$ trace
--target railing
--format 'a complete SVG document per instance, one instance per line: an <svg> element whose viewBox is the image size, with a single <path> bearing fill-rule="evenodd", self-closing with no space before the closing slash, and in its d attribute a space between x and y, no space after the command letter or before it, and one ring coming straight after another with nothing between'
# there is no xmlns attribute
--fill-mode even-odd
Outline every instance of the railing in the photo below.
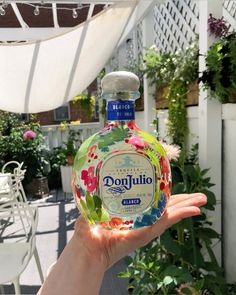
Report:
<svg viewBox="0 0 236 295"><path fill-rule="evenodd" d="M49 125L41 126L42 128L43 134L45 137L45 143L47 147L51 150L56 147L62 146L63 142L67 142L69 130L74 130L79 133L80 140L83 141L93 134L97 132L101 129L102 125L99 121L94 123L90 123L72 124L68 124L64 129L62 125Z"/></svg>

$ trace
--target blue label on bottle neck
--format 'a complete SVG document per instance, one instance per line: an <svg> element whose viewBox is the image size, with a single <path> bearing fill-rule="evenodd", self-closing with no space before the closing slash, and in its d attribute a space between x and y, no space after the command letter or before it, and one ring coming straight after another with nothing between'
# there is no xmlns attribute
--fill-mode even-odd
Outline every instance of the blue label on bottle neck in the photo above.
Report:
<svg viewBox="0 0 236 295"><path fill-rule="evenodd" d="M135 118L134 101L126 100L116 100L114 101L109 101L107 105L107 120L123 120L121 121L130 120L134 120Z"/></svg>

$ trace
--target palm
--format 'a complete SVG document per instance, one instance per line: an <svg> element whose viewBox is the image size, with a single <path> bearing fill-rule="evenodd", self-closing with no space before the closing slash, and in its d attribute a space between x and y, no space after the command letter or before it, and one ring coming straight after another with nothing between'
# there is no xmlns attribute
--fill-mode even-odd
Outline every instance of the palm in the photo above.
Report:
<svg viewBox="0 0 236 295"><path fill-rule="evenodd" d="M161 235L167 228L184 218L200 214L200 209L198 208L206 203L206 197L201 194L182 194L180 195L173 195L169 200L166 211L160 221L153 225L145 228L132 231L111 231L100 228L98 229L89 225L81 218L78 219L75 226L76 232L82 240L82 246L86 248L90 255L96 257L96 258L101 257L108 268L110 266L124 256L136 249L146 244L156 237Z"/></svg>

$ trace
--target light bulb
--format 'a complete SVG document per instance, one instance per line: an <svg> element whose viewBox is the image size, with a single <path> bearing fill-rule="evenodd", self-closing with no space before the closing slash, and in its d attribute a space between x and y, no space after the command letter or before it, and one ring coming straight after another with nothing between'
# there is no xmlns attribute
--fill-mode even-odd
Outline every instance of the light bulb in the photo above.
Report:
<svg viewBox="0 0 236 295"><path fill-rule="evenodd" d="M36 16L40 14L40 11L38 6L36 6L34 10L34 15Z"/></svg>
<svg viewBox="0 0 236 295"><path fill-rule="evenodd" d="M0 15L3 16L6 14L6 13L3 7L1 5L0 8Z"/></svg>
<svg viewBox="0 0 236 295"><path fill-rule="evenodd" d="M5 1L2 2L2 7L6 9L8 7L8 3Z"/></svg>
<svg viewBox="0 0 236 295"><path fill-rule="evenodd" d="M72 14L72 16L74 19L78 17L78 14L75 8L74 7Z"/></svg>

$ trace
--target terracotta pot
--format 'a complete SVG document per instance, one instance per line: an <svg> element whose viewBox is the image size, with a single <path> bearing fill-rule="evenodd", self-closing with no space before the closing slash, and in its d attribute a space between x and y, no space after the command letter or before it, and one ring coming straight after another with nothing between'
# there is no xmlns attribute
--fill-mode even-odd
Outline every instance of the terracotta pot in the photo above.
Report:
<svg viewBox="0 0 236 295"><path fill-rule="evenodd" d="M66 156L67 165L68 165L72 166L74 162L74 156L73 155L70 155Z"/></svg>

